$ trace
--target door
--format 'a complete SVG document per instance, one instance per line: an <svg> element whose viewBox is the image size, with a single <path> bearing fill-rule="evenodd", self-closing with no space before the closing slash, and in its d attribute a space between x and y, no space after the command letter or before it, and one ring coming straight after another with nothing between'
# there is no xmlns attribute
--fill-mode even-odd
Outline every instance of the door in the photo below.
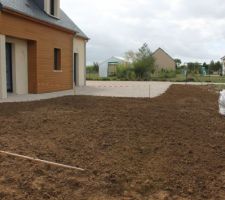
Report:
<svg viewBox="0 0 225 200"><path fill-rule="evenodd" d="M12 68L12 44L10 43L6 43L6 67L7 83L7 91L9 92L13 92L13 83Z"/></svg>
<svg viewBox="0 0 225 200"><path fill-rule="evenodd" d="M108 76L116 76L116 74L117 68L119 64L117 63L108 63Z"/></svg>
<svg viewBox="0 0 225 200"><path fill-rule="evenodd" d="M77 84L77 61L78 63L77 57L77 53L74 53L74 82L76 86Z"/></svg>

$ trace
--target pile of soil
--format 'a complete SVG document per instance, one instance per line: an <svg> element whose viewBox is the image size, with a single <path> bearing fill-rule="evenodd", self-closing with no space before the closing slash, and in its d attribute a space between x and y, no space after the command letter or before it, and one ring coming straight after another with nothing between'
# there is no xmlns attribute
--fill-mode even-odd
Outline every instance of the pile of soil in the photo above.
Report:
<svg viewBox="0 0 225 200"><path fill-rule="evenodd" d="M23 103L12 103L0 104L0 150L7 151L33 157L84 168L84 172L57 167L0 154L0 200L13 200L17 199L36 200L48 199L53 200L121 200L184 199L225 199L225 118L218 114L218 94L210 88L197 86L178 86L172 86L163 96L153 99L112 98L81 96L73 96L35 102Z"/></svg>

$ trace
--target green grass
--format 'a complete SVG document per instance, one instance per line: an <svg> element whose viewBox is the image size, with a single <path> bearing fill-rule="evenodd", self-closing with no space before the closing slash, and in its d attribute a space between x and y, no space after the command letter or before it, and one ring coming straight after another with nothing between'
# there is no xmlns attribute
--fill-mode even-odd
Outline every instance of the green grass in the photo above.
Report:
<svg viewBox="0 0 225 200"><path fill-rule="evenodd" d="M99 77L99 75L95 73L90 73L86 75L86 79L89 80L105 81L113 81L120 80L116 77L106 77L102 78L104 77Z"/></svg>
<svg viewBox="0 0 225 200"><path fill-rule="evenodd" d="M225 83L225 76L218 76L214 75L206 76L202 76L198 74L189 74L188 77L187 81L190 82L200 82L217 83ZM151 81L163 81L180 82L186 82L186 76L181 74L177 74L176 76L172 77L160 77L152 74ZM95 73L91 73L86 75L87 79L87 80L91 80L108 81L124 81L124 79L120 79L116 77L117 76L104 78L99 77L99 75Z"/></svg>
<svg viewBox="0 0 225 200"><path fill-rule="evenodd" d="M215 91L220 91L225 90L225 84L216 84L218 85L214 85L214 88L217 90Z"/></svg>
<svg viewBox="0 0 225 200"><path fill-rule="evenodd" d="M187 78L187 81L190 82L200 82L217 83L225 83L225 76L217 76L213 75L207 76L203 76L196 74L189 74ZM151 80L154 81L163 81L180 82L186 82L186 76L181 74L178 74L174 77L168 78L162 77L158 77L152 76Z"/></svg>

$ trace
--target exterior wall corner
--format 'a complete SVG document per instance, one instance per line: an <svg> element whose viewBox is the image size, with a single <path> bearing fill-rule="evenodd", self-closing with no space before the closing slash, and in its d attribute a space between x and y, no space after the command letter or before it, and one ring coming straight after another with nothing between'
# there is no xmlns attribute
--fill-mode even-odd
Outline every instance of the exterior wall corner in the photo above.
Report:
<svg viewBox="0 0 225 200"><path fill-rule="evenodd" d="M7 85L6 81L7 83L6 76L6 52L5 48L6 49L5 45L6 43L6 39L5 35L0 35L0 98L7 98Z"/></svg>

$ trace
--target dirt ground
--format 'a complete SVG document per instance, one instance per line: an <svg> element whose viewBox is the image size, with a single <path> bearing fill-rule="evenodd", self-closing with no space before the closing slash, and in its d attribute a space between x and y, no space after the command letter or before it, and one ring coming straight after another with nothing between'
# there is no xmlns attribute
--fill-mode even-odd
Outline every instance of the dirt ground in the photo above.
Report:
<svg viewBox="0 0 225 200"><path fill-rule="evenodd" d="M215 200L225 199L225 118L219 115L217 106L218 94L211 88L204 86L181 86L172 86L166 94L154 99L140 99L73 96L37 102L0 104L0 149L24 155L84 168L87 171L83 172L38 163L0 154L0 200L40 200L44 199L57 200L150 200L172 199L177 200L208 199Z"/></svg>

